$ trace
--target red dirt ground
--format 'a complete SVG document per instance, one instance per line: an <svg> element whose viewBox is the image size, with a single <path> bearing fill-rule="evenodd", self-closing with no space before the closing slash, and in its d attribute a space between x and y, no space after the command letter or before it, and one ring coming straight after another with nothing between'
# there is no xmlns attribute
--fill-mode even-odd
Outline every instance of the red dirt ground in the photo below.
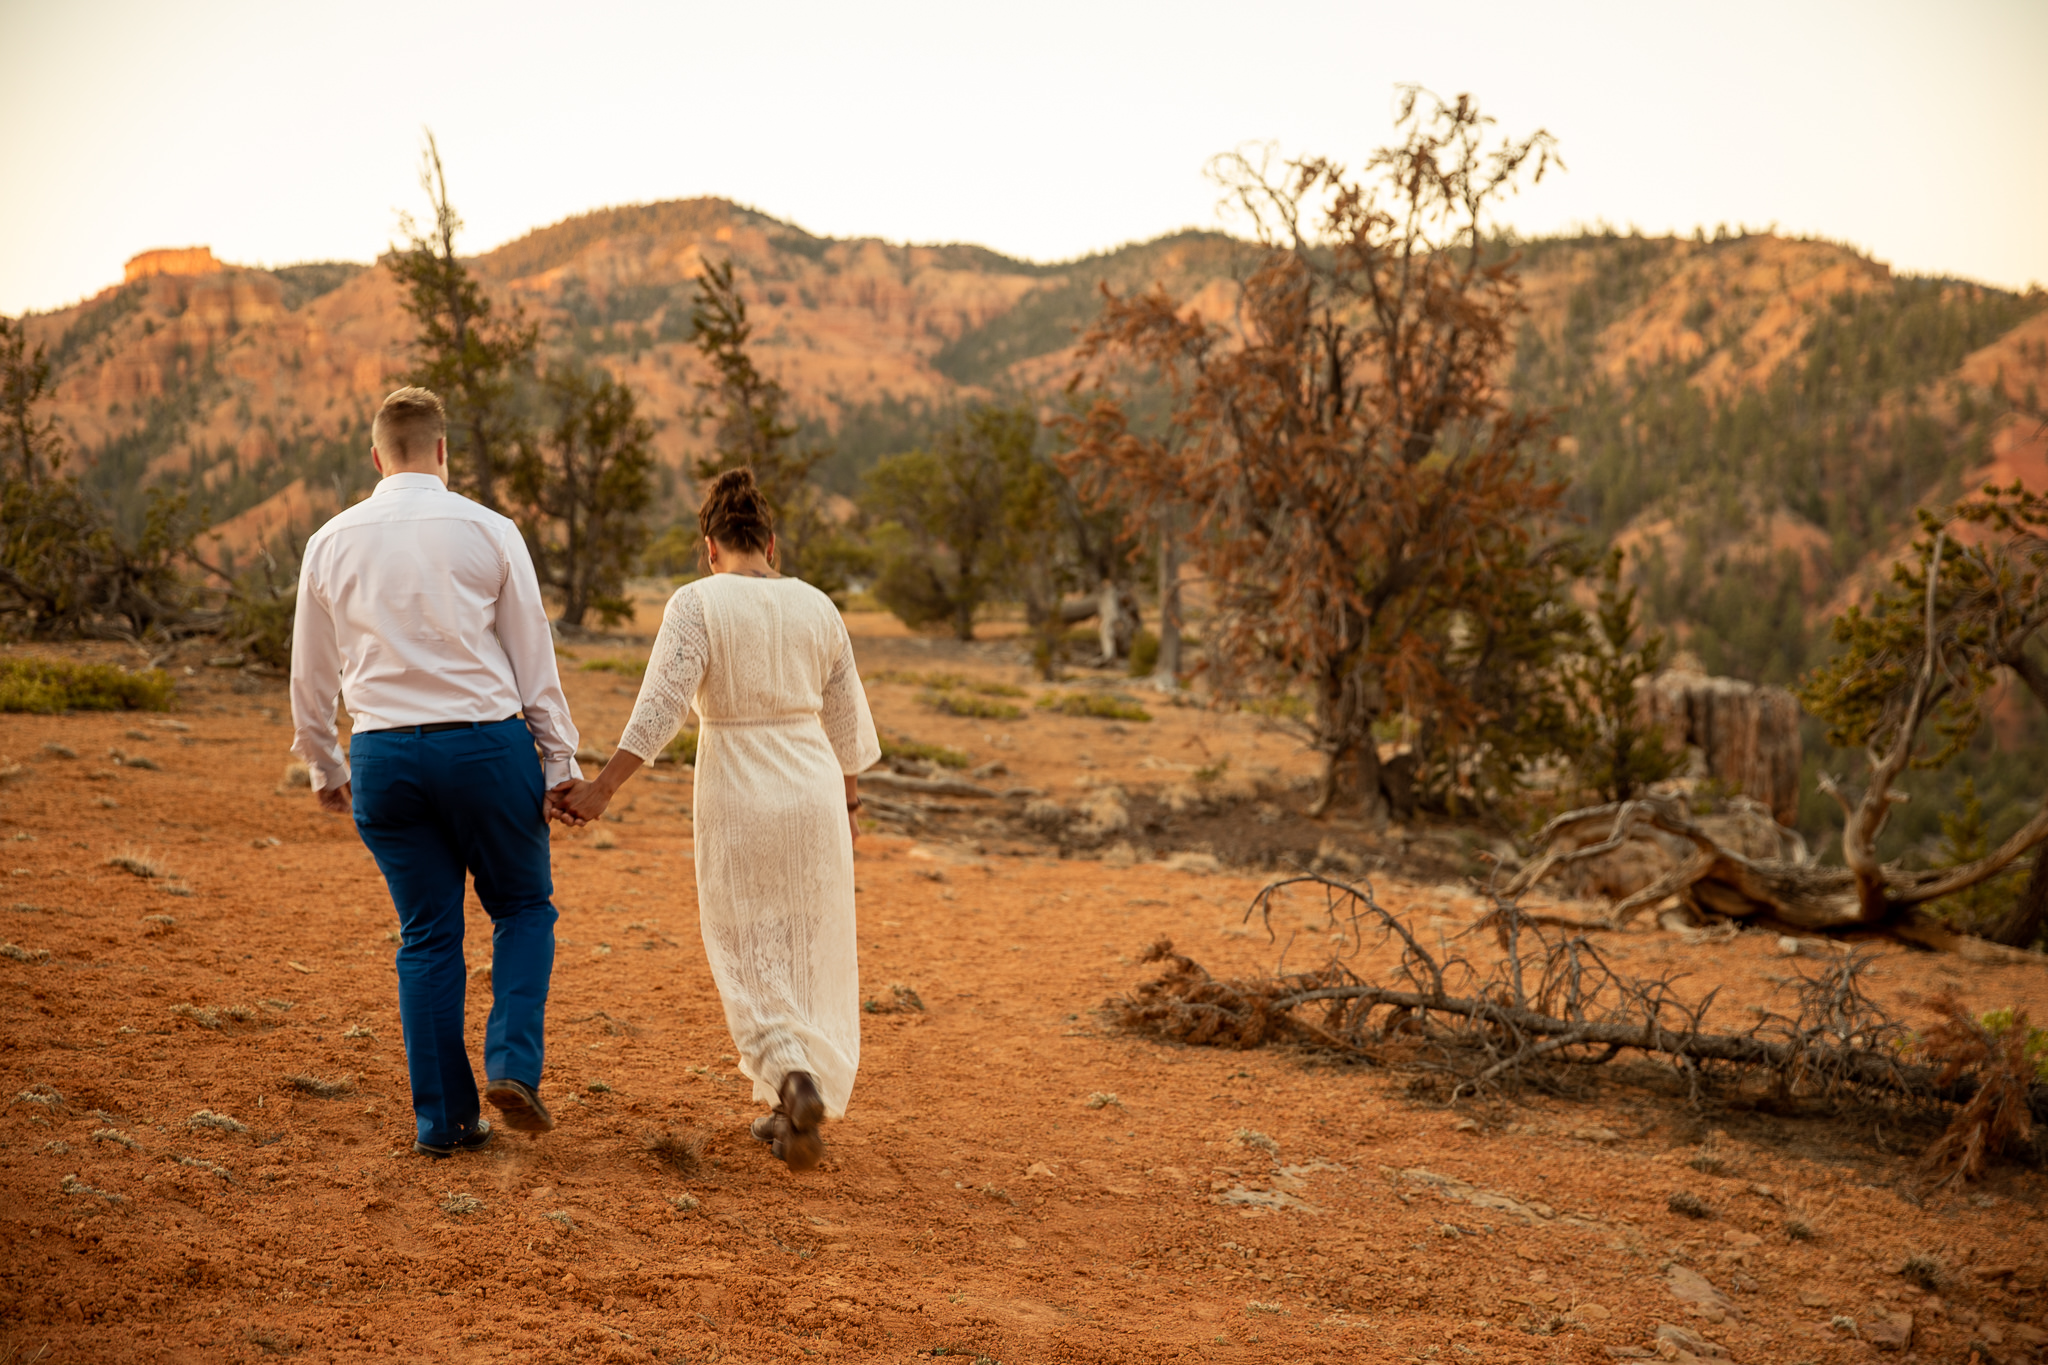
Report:
<svg viewBox="0 0 2048 1365"><path fill-rule="evenodd" d="M1410 1094L1409 1077L1282 1053L1184 1049L1116 1032L1100 1006L1147 975L1135 956L1162 933L1219 973L1270 966L1276 951L1239 921L1264 875L1167 870L1173 826L1134 839L1128 867L1030 842L993 817L863 839L858 859L864 995L910 987L926 1008L870 1016L855 1103L819 1172L793 1177L744 1136L754 1108L737 1076L695 930L687 780L669 769L635 782L622 821L555 837L560 936L545 1087L561 1128L440 1163L413 1156L383 885L349 826L282 781L290 731L281 687L177 661L182 705L172 716L0 717L0 750L25 768L0 794L8 893L0 937L25 955L0 957L0 1361L446 1360L761 1361L1397 1361L1578 1362L1658 1355L1658 1324L1686 1328L1739 1364L2040 1358L2044 1177L2008 1166L1960 1192L1921 1198L1910 1156L1933 1130L1884 1113L1838 1123L1688 1105L1645 1067L1575 1103L1534 1094L1451 1109ZM881 726L1006 761L1011 782L1072 796L1075 777L1156 788L1226 754L1269 795L1236 819L1286 832L1285 780L1306 768L1281 737L1193 708L1122 727L1043 715L995 723L932 714L907 684L872 689ZM1630 968L1685 967L1698 990L1726 986L1724 1009L1784 998L1792 967L1762 932L1706 948L1646 926L1600 939ZM1889 1004L1955 985L1976 1009L2019 1004L2048 1019L2048 971L1892 949L1878 982ZM903 639L860 623L863 668L948 667L1023 681L1009 656ZM1431 933L1454 934L1480 912L1468 891L1381 875L1379 894ZM630 706L630 685L603 672L567 675L586 740L607 748ZM664 1166L646 1140L664 1132L704 1140L695 1172ZM1898 1272L1915 1253L1938 1258L1943 1283L1929 1293ZM295 1074L351 1082L331 1100L294 1089ZM488 921L472 910L470 961L487 961ZM1668 1211L1681 1188L1705 1201L1704 1220ZM1379 845L1340 825L1327 835L1369 857ZM1705 1280L1720 1293L1702 1308L1673 1292ZM118 855L162 864L147 878L108 865ZM476 980L469 1009L479 1035L488 991ZM1905 1329L1905 1355L1881 1353L1881 1337ZM202 1110L247 1130L191 1126Z"/></svg>

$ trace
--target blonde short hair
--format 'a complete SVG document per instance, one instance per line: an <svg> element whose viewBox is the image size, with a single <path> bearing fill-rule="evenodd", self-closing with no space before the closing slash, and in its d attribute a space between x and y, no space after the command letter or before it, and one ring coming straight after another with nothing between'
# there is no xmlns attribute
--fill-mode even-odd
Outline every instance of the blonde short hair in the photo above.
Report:
<svg viewBox="0 0 2048 1365"><path fill-rule="evenodd" d="M436 442L446 435L447 423L444 404L438 395L422 387L408 386L391 393L383 402L373 421L372 445L386 456L408 463L431 455Z"/></svg>

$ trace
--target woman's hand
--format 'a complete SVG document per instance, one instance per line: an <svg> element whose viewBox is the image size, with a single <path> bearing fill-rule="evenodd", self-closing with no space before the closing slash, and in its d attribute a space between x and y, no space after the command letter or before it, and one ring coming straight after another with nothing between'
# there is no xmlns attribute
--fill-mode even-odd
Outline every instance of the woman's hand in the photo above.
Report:
<svg viewBox="0 0 2048 1365"><path fill-rule="evenodd" d="M599 819L604 813L613 795L642 765L640 757L620 748L614 752L596 779L587 781L573 779L565 780L547 793L546 807L549 817L575 828Z"/></svg>
<svg viewBox="0 0 2048 1365"><path fill-rule="evenodd" d="M608 806L611 793L593 781L567 779L547 793L545 804L547 817L572 827L579 827L600 818Z"/></svg>

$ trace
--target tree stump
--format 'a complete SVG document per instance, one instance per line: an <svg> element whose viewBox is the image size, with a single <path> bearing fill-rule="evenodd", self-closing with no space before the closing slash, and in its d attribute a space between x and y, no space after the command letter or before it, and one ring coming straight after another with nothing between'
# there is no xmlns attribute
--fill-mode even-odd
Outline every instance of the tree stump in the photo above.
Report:
<svg viewBox="0 0 2048 1365"><path fill-rule="evenodd" d="M1788 690L1773 686L1760 686L1736 679L1673 671L1657 677L1648 692L1651 721L1663 727L1669 740L1697 748L1703 756L1706 776L1763 803L1780 824L1792 826L1797 819L1802 758L1799 705Z"/></svg>

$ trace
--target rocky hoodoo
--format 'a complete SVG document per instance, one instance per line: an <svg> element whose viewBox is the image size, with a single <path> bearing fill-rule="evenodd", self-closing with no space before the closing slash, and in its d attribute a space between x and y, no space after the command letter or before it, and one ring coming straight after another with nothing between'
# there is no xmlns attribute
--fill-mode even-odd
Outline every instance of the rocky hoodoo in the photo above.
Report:
<svg viewBox="0 0 2048 1365"><path fill-rule="evenodd" d="M208 245L183 248L163 248L144 251L129 259L124 270L124 284L157 275L195 276L219 273L228 268L214 257Z"/></svg>

